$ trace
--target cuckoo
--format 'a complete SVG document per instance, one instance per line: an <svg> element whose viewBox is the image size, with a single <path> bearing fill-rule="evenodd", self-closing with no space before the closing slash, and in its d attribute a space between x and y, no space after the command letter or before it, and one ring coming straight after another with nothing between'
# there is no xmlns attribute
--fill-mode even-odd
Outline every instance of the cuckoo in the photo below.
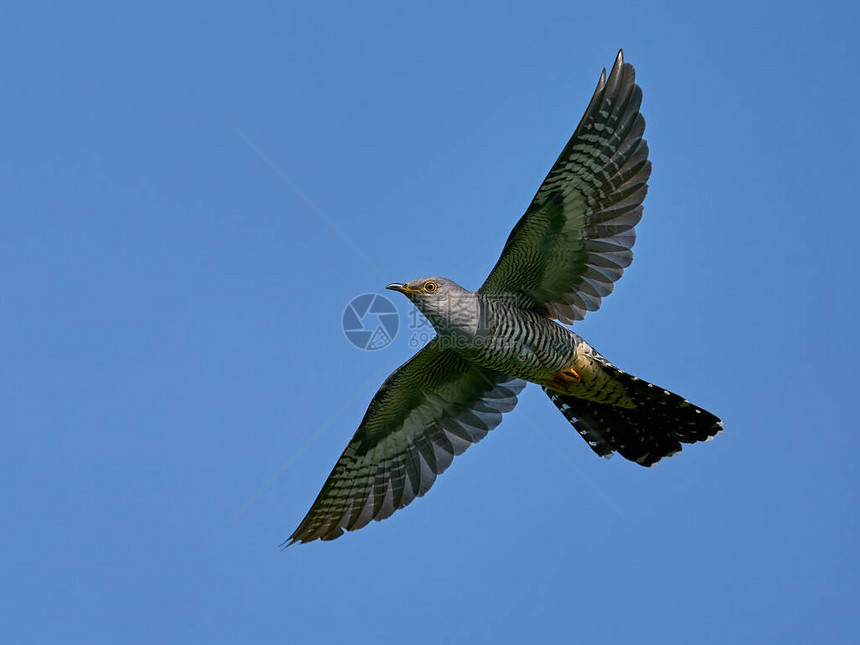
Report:
<svg viewBox="0 0 860 645"><path fill-rule="evenodd" d="M607 457L614 453L645 467L681 450L682 444L709 440L723 428L720 419L672 392L621 371L567 326L598 309L632 259L635 228L641 217L651 169L640 107L642 91L635 81L634 70L620 51L607 79L604 69L581 121L504 246L500 258L481 287L474 293L443 277L427 277L386 287L404 294L432 324L437 335L386 380L372 400L359 427L331 472L307 515L285 544L331 539L387 517L426 493L455 457L486 436L516 404L518 395L528 382L537 383L598 456Z"/></svg>

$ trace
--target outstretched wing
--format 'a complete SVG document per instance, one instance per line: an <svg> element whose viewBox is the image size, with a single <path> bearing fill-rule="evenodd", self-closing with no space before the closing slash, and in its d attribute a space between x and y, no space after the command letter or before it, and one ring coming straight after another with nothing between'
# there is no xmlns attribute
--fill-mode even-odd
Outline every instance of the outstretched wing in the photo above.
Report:
<svg viewBox="0 0 860 645"><path fill-rule="evenodd" d="M346 530L357 530L373 520L382 520L426 493L439 475L449 466L453 458L481 439L501 422L503 413L514 408L519 393L525 385L524 381L472 364L450 349L444 348L437 337L389 377L374 397L357 431L336 464L307 515L285 544L338 538Z"/></svg>
<svg viewBox="0 0 860 645"><path fill-rule="evenodd" d="M509 236L500 258L479 292L486 295L503 295L515 298L520 305L568 324L583 318L586 312L597 310L632 259L636 225L640 219L651 169L647 145L643 138L645 123L639 111L642 93L636 84L633 66L623 61L623 51L619 53L608 80L603 72L583 118L526 211Z"/></svg>

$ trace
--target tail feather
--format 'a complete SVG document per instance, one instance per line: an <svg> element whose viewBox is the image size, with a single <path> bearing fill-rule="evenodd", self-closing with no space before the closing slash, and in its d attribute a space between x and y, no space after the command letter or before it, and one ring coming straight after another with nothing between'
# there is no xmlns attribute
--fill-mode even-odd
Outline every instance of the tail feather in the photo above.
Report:
<svg viewBox="0 0 860 645"><path fill-rule="evenodd" d="M615 451L627 459L645 466L652 466L665 456L670 456L680 451L683 444L710 440L722 430L722 422L714 415L692 404L682 397L624 372L609 364L601 366L623 385L629 398L633 401L635 407L621 407L589 400L543 388L553 402L598 455L608 457Z"/></svg>

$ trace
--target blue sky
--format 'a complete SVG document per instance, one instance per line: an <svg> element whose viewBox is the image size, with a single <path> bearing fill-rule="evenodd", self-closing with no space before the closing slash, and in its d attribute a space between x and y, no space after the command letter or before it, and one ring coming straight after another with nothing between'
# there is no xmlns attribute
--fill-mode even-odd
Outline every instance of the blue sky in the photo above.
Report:
<svg viewBox="0 0 860 645"><path fill-rule="evenodd" d="M0 417L3 426L0 627L4 642L460 642L857 642L858 573L856 370L856 216L858 79L852 48L858 15L836 3L616 3L484 4L176 3L14 4L3 9L0 186ZM406 299L393 300L403 316L396 340L374 353L354 349L341 332L341 316L351 297L423 275L440 273L475 289L578 121L603 66L610 66L619 46L637 69L654 169L633 263L610 299L576 329L619 367L685 395L725 419L726 432L652 468L597 458L537 388L526 390L516 414L450 467L427 496L392 517L332 542L277 549L303 516L385 376L410 355Z"/></svg>

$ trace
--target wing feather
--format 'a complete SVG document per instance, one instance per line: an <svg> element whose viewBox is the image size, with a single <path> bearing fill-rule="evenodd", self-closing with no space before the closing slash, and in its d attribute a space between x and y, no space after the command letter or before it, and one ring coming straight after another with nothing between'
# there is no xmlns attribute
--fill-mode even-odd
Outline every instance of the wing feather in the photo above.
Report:
<svg viewBox="0 0 860 645"><path fill-rule="evenodd" d="M346 530L356 530L375 520L385 519L428 491L438 475L448 468L456 456L481 439L501 422L503 413L512 410L525 382L475 365L434 340L390 376L374 397L359 428L336 464L307 515L285 544L338 538Z"/></svg>
<svg viewBox="0 0 860 645"><path fill-rule="evenodd" d="M643 92L635 82L634 70L620 51L609 77L602 73L596 89L581 121L526 211L509 236L500 258L479 292L485 295L511 297L522 306L567 323L582 319L587 312L597 310L633 258L632 249L636 238L634 228L641 218L651 170L647 144L643 138L645 122L639 111Z"/></svg>

